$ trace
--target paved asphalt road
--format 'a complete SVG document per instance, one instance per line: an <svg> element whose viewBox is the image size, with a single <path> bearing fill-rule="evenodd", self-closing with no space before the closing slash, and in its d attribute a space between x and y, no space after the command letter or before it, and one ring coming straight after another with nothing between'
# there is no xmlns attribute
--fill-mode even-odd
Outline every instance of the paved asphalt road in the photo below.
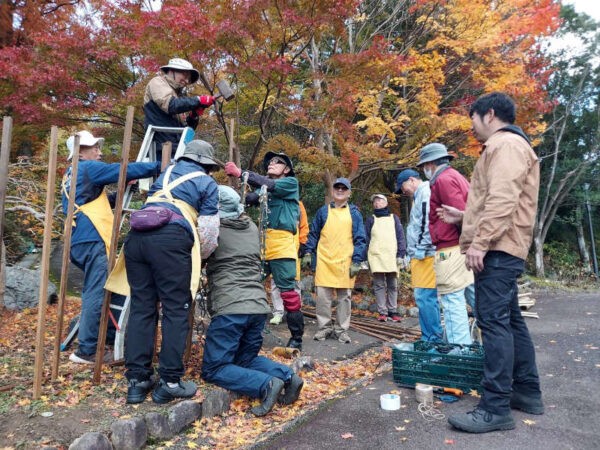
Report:
<svg viewBox="0 0 600 450"><path fill-rule="evenodd" d="M513 450L600 449L600 333L598 323L600 319L600 293L561 293L536 293L537 305L531 310L539 314L540 319L526 318L536 346L539 370L546 409L546 415L535 416L516 411L513 413L517 426L515 430L474 435L454 430L445 419L426 422L418 412L413 390L399 388L393 383L391 371L375 379L373 383L350 391L348 396L323 405L318 411L304 418L286 432L258 447L272 449L395 449L400 448L423 449L508 449ZM397 411L383 411L379 405L379 396L396 389L401 392L403 407ZM467 396L453 404L441 404L440 410L446 416L454 412L471 410L477 403L477 398ZM353 437L343 439L342 434L351 433ZM526 424L525 419L535 423Z"/></svg>

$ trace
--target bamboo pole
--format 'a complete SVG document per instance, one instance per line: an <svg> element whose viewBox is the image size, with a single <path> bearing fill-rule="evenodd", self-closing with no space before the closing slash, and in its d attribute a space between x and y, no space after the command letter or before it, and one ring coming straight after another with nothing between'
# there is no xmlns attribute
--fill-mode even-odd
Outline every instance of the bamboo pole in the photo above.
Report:
<svg viewBox="0 0 600 450"><path fill-rule="evenodd" d="M40 279L40 287L38 305L38 314L36 340L36 347L34 371L33 392L33 398L37 400L40 396L43 372L45 325L45 318L47 302L47 295L49 264L51 247L52 224L55 194L56 166L57 152L58 128L54 125L51 129L51 138L48 169L47 192L45 213L42 260Z"/></svg>
<svg viewBox="0 0 600 450"><path fill-rule="evenodd" d="M6 251L3 238L5 215L5 202L8 178L8 167L10 158L10 148L12 137L12 118L8 116L3 118L3 125L2 138L0 146L0 310L4 308L5 278L5 253Z"/></svg>
<svg viewBox="0 0 600 450"><path fill-rule="evenodd" d="M229 149L228 147L229 153L228 160L233 162L239 167L240 165L239 160L239 156L236 161L235 154L234 132L235 130L235 120L230 118L229 137L228 135L229 145ZM232 176L228 176L228 185L234 188L237 188L236 178Z"/></svg>
<svg viewBox="0 0 600 450"><path fill-rule="evenodd" d="M127 168L132 136L132 132L134 116L134 107L128 106L125 127L120 171L115 206L113 226L108 261L108 269L107 274L111 272L115 264L123 206L123 200L126 184ZM111 291L105 290L102 308L94 371L93 380L96 384L100 382L104 355L104 347L106 339L110 302L112 295Z"/></svg>
<svg viewBox="0 0 600 450"><path fill-rule="evenodd" d="M62 336L64 317L64 308L68 278L72 232L72 227L76 194L80 144L80 136L75 134L71 171L71 183L69 189L69 193L67 210L67 214L64 225L63 250L61 268L61 276L57 310L57 318L52 366L51 380L54 381L58 374L60 355L60 347Z"/></svg>

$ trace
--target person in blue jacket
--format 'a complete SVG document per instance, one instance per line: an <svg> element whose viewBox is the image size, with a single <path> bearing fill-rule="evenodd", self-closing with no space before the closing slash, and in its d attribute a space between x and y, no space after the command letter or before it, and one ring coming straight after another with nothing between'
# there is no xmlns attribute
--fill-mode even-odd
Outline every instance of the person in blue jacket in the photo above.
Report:
<svg viewBox="0 0 600 450"><path fill-rule="evenodd" d="M101 161L102 155L101 151L104 139L94 137L89 131L81 131L77 133L80 139L80 148L76 188L75 209L70 254L71 262L84 272L84 283L81 296L82 301L78 336L78 349L68 357L72 362L84 364L94 364L97 345L102 304L104 296L104 286L108 273L108 255L113 225L113 214L105 186L119 181L120 163L107 164ZM127 181L159 175L160 171L160 162L141 162L127 164ZM68 198L72 182L72 165L64 175L62 183L62 202L63 212L67 214ZM68 161L73 157L75 136L71 136L67 141L69 152ZM112 304L122 304L123 300L122 296L113 296ZM108 340L114 337L114 326L110 320ZM105 362L112 360L112 352L105 352Z"/></svg>
<svg viewBox="0 0 600 450"><path fill-rule="evenodd" d="M303 259L303 265L312 265L315 271L315 283L317 295L316 311L318 330L314 336L315 340L322 341L329 337L334 337L344 344L352 342L347 332L350 326L351 308L351 294L356 276L359 272L366 246L366 241L362 215L355 205L348 203L351 192L351 182L346 178L337 178L333 184L332 202L321 207L317 212L311 226L306 247L307 253ZM336 323L332 323L332 312L331 308L333 300L337 300Z"/></svg>

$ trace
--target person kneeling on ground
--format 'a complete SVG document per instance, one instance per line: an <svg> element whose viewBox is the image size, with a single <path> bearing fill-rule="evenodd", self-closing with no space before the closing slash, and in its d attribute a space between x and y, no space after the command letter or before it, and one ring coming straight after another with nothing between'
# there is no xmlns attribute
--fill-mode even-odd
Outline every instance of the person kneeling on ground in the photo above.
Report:
<svg viewBox="0 0 600 450"><path fill-rule="evenodd" d="M221 220L217 250L208 258L206 268L209 287L208 304L212 319L206 335L202 368L202 378L223 388L255 398L261 399L261 403L250 410L255 416L263 416L269 413L276 402L282 405L292 404L298 399L304 381L288 367L258 355L263 342L262 333L269 311L266 295L261 279L261 261L258 229L251 219L244 214L239 195L229 186L219 186L219 213Z"/></svg>

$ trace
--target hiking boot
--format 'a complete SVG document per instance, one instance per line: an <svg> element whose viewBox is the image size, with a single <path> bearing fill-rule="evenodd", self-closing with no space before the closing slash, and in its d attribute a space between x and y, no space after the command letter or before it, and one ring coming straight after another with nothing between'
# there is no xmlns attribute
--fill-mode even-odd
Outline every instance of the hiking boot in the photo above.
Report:
<svg viewBox="0 0 600 450"><path fill-rule="evenodd" d="M273 318L268 322L273 325L278 325L282 323L283 318L283 314L279 313L274 313Z"/></svg>
<svg viewBox="0 0 600 450"><path fill-rule="evenodd" d="M296 374L293 374L291 378L285 386L283 393L279 395L277 402L281 405L289 405L293 403L298 399L304 383L303 379Z"/></svg>
<svg viewBox="0 0 600 450"><path fill-rule="evenodd" d="M255 416L263 416L267 414L271 411L277 400L285 385L284 381L274 376L267 385L266 391L263 397L261 404L250 409Z"/></svg>
<svg viewBox="0 0 600 450"><path fill-rule="evenodd" d="M95 364L96 353L89 355L85 355L81 353L78 350L70 354L69 359L70 361L75 363L92 365ZM104 351L103 363L109 364L114 362L114 355L112 351Z"/></svg>
<svg viewBox="0 0 600 450"><path fill-rule="evenodd" d="M162 404L167 403L177 398L190 398L194 396L197 390L197 387L195 383L191 381L180 381L173 387L171 387L161 378L157 388L152 393L152 398L155 403Z"/></svg>
<svg viewBox="0 0 600 450"><path fill-rule="evenodd" d="M333 334L333 331L329 329L324 329L317 331L314 336L314 340L321 341L323 341L329 337Z"/></svg>
<svg viewBox="0 0 600 450"><path fill-rule="evenodd" d="M382 322L386 322L388 318L385 314L380 314L377 319L378 321Z"/></svg>
<svg viewBox="0 0 600 450"><path fill-rule="evenodd" d="M471 433L484 433L499 430L510 430L515 428L515 423L511 415L498 415L487 411L477 406L473 411L465 413L453 414L448 418L448 422L455 428Z"/></svg>
<svg viewBox="0 0 600 450"><path fill-rule="evenodd" d="M346 331L342 331L344 332L339 333L338 337L338 341L342 343L347 343L345 344L351 343L351 340L349 336Z"/></svg>
<svg viewBox="0 0 600 450"><path fill-rule="evenodd" d="M300 351L302 351L302 340L300 339L290 338L287 343L286 347L290 348L297 349Z"/></svg>
<svg viewBox="0 0 600 450"><path fill-rule="evenodd" d="M140 403L144 402L146 398L148 393L152 390L155 384L155 379L151 378L146 380L141 381L134 379L129 380L128 384L127 397L126 402L129 404L133 404Z"/></svg>
<svg viewBox="0 0 600 450"><path fill-rule="evenodd" d="M390 320L395 323L400 322L402 320L400 316L394 313L390 315Z"/></svg>
<svg viewBox="0 0 600 450"><path fill-rule="evenodd" d="M540 415L544 414L544 406L541 398L535 398L518 393L513 391L510 401L510 407L513 409L517 409L529 414Z"/></svg>

